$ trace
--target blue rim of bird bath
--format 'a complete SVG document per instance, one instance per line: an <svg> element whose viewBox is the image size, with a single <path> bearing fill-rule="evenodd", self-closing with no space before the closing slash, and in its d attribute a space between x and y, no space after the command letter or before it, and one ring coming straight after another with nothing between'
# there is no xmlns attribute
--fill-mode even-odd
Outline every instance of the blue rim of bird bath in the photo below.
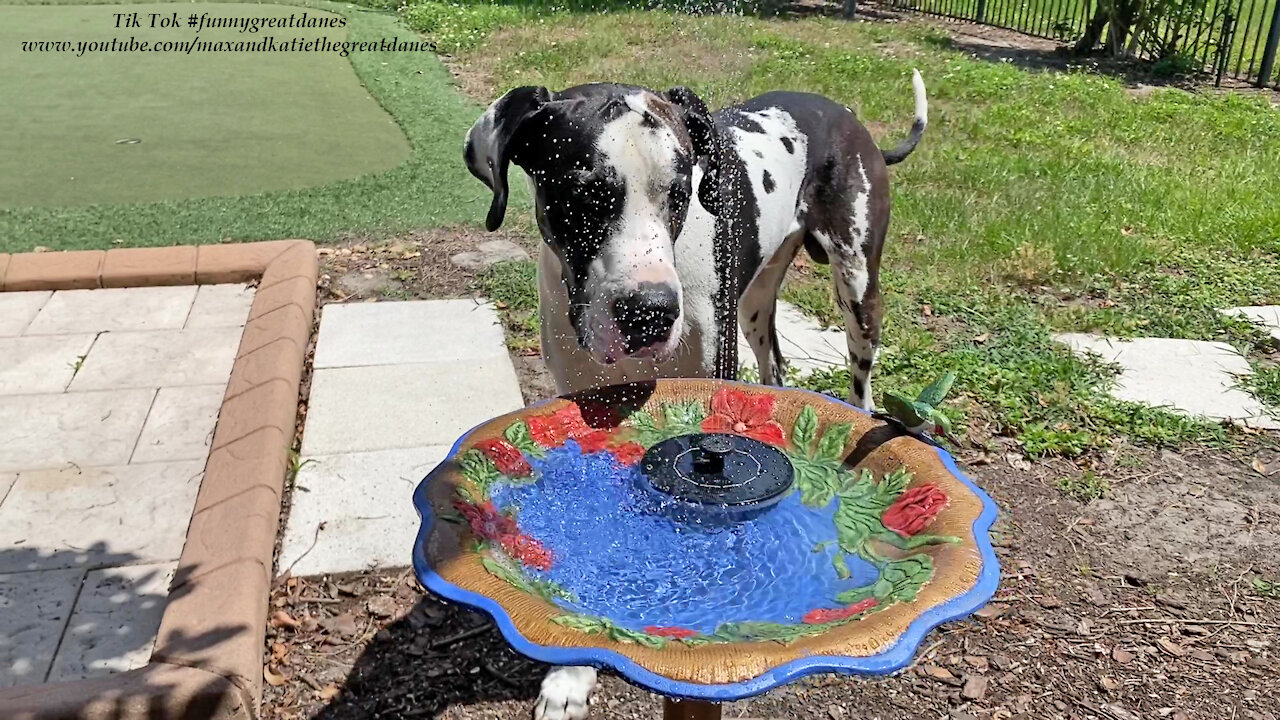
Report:
<svg viewBox="0 0 1280 720"><path fill-rule="evenodd" d="M716 702L726 702L758 695L808 675L820 673L863 674L890 674L909 665L924 637L937 626L969 616L988 602L998 587L1001 572L988 535L998 512L994 501L959 469L950 453L934 445L927 446L936 454L945 470L981 502L981 511L972 523L973 543L981 558L981 567L971 588L939 603L915 617L889 646L874 654L860 656L816 654L790 659L742 681L711 684L671 678L649 669L628 655L608 647L544 645L528 639L520 630L510 613L494 597L458 586L438 573L428 561L427 546L438 518L428 493L433 476L452 465L477 430L495 423L491 420L468 431L453 445L447 458L418 484L412 499L422 520L414 544L412 560L416 576L430 592L445 599L480 610L490 615L508 643L517 651L537 661L555 665L585 665L612 668L628 680L644 688L669 697ZM767 391L808 395L822 403L845 408L868 418L870 413L831 397L803 389L776 389L725 381L694 381L750 391ZM524 416L565 398L550 398L506 417ZM690 381L658 381L666 384Z"/></svg>

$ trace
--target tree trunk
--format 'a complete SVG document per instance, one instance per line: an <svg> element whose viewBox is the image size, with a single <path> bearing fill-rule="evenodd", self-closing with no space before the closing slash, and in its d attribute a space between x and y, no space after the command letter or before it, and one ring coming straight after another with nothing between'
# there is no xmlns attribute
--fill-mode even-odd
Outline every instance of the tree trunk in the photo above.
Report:
<svg viewBox="0 0 1280 720"><path fill-rule="evenodd" d="M852 19L855 17L857 4L857 0L844 0L843 9L843 17L846 19Z"/></svg>
<svg viewBox="0 0 1280 720"><path fill-rule="evenodd" d="M1104 4L1100 4L1095 10L1081 37L1072 48L1072 53L1078 55L1086 55L1090 53L1102 37L1102 33L1110 18L1109 10Z"/></svg>

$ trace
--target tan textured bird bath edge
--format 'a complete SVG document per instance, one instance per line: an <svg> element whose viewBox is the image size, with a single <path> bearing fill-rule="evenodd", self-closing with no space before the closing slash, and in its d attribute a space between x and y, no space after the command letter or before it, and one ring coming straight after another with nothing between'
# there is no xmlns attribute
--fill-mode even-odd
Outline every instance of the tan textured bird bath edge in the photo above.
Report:
<svg viewBox="0 0 1280 720"><path fill-rule="evenodd" d="M205 718L257 718L262 683L261 656L281 495L294 433L299 389L316 301L317 259L313 243L301 239L256 243L0 255L0 291L55 290L258 282L216 425L204 475L150 663L142 668L95 679L0 689L0 707L6 720Z"/></svg>

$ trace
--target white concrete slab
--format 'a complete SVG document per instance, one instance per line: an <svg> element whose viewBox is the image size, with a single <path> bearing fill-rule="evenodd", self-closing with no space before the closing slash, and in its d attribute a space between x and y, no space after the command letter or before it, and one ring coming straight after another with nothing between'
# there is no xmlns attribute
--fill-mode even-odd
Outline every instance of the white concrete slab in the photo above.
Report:
<svg viewBox="0 0 1280 720"><path fill-rule="evenodd" d="M0 559L0 573L82 566L92 568L138 562L176 560L181 553L204 466L204 460L109 467L69 467L64 469L21 472L0 509Z"/></svg>
<svg viewBox="0 0 1280 720"><path fill-rule="evenodd" d="M0 505L2 505L17 477L15 473L0 473Z"/></svg>
<svg viewBox="0 0 1280 720"><path fill-rule="evenodd" d="M27 327L52 294L52 291L23 291L21 292L6 292L0 293L0 337L7 337L20 335Z"/></svg>
<svg viewBox="0 0 1280 720"><path fill-rule="evenodd" d="M134 463L180 460L203 460L207 458L220 407L226 391L225 384L174 388L161 388L158 392L130 461Z"/></svg>
<svg viewBox="0 0 1280 720"><path fill-rule="evenodd" d="M1256 398L1238 387L1238 377L1252 374L1246 359L1225 343L1159 338L1142 338L1123 340L1084 334L1061 334L1054 337L1077 353L1094 353L1106 361L1119 364L1122 368L1112 395L1118 399L1168 408L1188 415L1218 420L1232 420L1252 427L1280 428L1280 422L1267 415L1265 408Z"/></svg>
<svg viewBox="0 0 1280 720"><path fill-rule="evenodd" d="M1253 306L1232 308L1225 310L1224 314L1240 316L1266 326L1269 333L1276 339L1280 341L1280 305L1271 305L1269 306Z"/></svg>
<svg viewBox="0 0 1280 720"><path fill-rule="evenodd" d="M777 304L776 327L782 352L788 363L788 367L806 375L815 370L836 367L846 367L848 363L847 343L845 333L842 329L827 329L789 303L779 300ZM754 353L740 329L738 342L740 363L751 368L758 368Z"/></svg>
<svg viewBox="0 0 1280 720"><path fill-rule="evenodd" d="M309 458L298 474L279 561L281 571L291 566L294 576L363 570L372 567L404 567L411 563L410 553L419 522L411 501L412 493L418 482L448 455L449 445L433 447L389 450ZM322 522L325 529L316 532Z"/></svg>
<svg viewBox="0 0 1280 720"><path fill-rule="evenodd" d="M72 392L107 389L225 384L230 377L242 331L237 327L138 332L111 332L100 335L68 389Z"/></svg>
<svg viewBox="0 0 1280 720"><path fill-rule="evenodd" d="M70 617L83 573L79 570L62 570L0 575L0 688L43 683L67 622Z"/></svg>
<svg viewBox="0 0 1280 720"><path fill-rule="evenodd" d="M0 338L0 395L55 393L64 391L77 371L80 360L89 350L96 337L92 334L65 335Z"/></svg>
<svg viewBox="0 0 1280 720"><path fill-rule="evenodd" d="M177 562L129 566L92 571L87 573L50 671L49 682L55 682L90 678L143 667L150 659Z"/></svg>
<svg viewBox="0 0 1280 720"><path fill-rule="evenodd" d="M185 328L240 327L245 324L251 307L255 292L254 288L241 284L200 285L185 324Z"/></svg>
<svg viewBox="0 0 1280 720"><path fill-rule="evenodd" d="M327 304L323 309L314 362L315 369L327 368L501 358L507 357L503 330L498 316L492 305L469 299L338 304Z"/></svg>
<svg viewBox="0 0 1280 720"><path fill-rule="evenodd" d="M0 472L60 467L72 463L85 467L96 465L114 465L126 463L132 454L155 394L152 388L69 394L0 396L0 426L3 430L3 440L0 444Z"/></svg>
<svg viewBox="0 0 1280 720"><path fill-rule="evenodd" d="M110 331L177 329L182 327L192 306L197 286L169 286L58 291L45 303L25 331L26 335L47 334L91 333Z"/></svg>
<svg viewBox="0 0 1280 720"><path fill-rule="evenodd" d="M465 431L490 418L524 406L511 359L505 354L499 358L401 365L319 369L313 375L301 454L306 457L372 450L450 445Z"/></svg>

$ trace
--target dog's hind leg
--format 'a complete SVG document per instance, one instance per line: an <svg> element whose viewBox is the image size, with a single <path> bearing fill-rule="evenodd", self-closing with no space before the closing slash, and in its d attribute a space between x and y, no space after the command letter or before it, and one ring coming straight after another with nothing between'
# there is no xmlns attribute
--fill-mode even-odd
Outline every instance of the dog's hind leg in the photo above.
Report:
<svg viewBox="0 0 1280 720"><path fill-rule="evenodd" d="M816 230L812 233L827 251L831 262L831 272L837 304L844 319L850 363L849 403L870 411L874 409L871 386L871 377L877 358L880 338L881 298L875 264L869 267L861 230L856 223L852 228L833 233L834 237Z"/></svg>
<svg viewBox="0 0 1280 720"><path fill-rule="evenodd" d="M785 240L770 259L757 272L740 298L738 307L739 325L753 351L759 368L760 382L766 385L783 385L786 377L786 363L779 345L776 328L776 307L779 289L787 270L799 247L801 235L797 233Z"/></svg>

